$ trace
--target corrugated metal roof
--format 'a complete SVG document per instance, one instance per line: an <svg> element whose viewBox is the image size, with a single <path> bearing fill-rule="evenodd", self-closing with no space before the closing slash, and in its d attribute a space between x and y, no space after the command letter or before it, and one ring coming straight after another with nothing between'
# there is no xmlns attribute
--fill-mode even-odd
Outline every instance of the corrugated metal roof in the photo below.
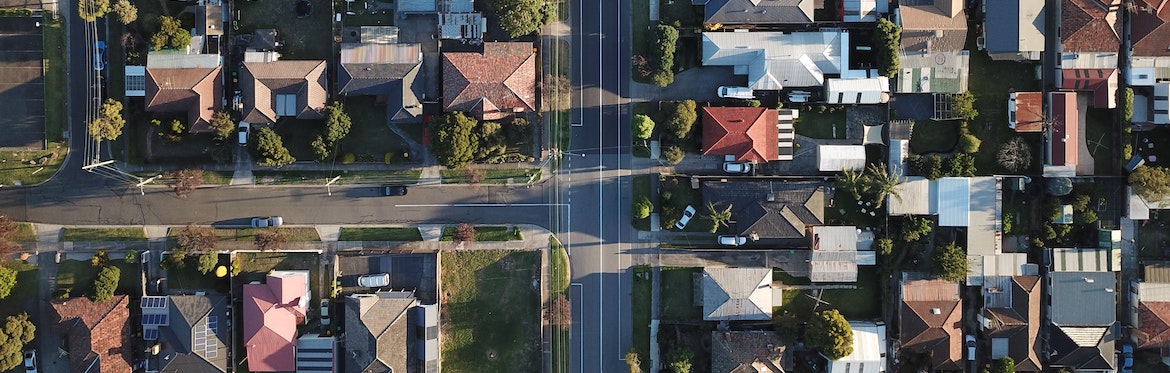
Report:
<svg viewBox="0 0 1170 373"><path fill-rule="evenodd" d="M851 354L834 361L829 360L829 373L877 373L885 371L886 341L886 325L880 325L870 322L862 322L850 321L850 327L853 333L853 348Z"/></svg>
<svg viewBox="0 0 1170 373"><path fill-rule="evenodd" d="M1152 283L1170 283L1170 262L1151 262L1147 261L1144 266L1143 269L1144 274L1142 278L1145 282Z"/></svg>
<svg viewBox="0 0 1170 373"><path fill-rule="evenodd" d="M1116 310L1117 286L1115 274L1108 272L1050 272L1051 316L1052 323L1061 326L1101 326L1110 325L1116 321Z"/></svg>
<svg viewBox="0 0 1170 373"><path fill-rule="evenodd" d="M947 177L938 180L938 202L939 226L963 227L967 226L969 221L971 191L969 178Z"/></svg>
<svg viewBox="0 0 1170 373"><path fill-rule="evenodd" d="M1052 248L1053 266L1053 270L1059 272L1116 272L1121 270L1121 250L1108 248Z"/></svg>
<svg viewBox="0 0 1170 373"><path fill-rule="evenodd" d="M1141 282L1137 284L1137 289L1138 299L1143 302L1170 302L1170 283L1160 283L1150 282Z"/></svg>
<svg viewBox="0 0 1170 373"><path fill-rule="evenodd" d="M369 63L394 64L412 64L419 63L422 59L421 45L413 43L409 44L401 44L341 43L341 49L340 60L342 64Z"/></svg>
<svg viewBox="0 0 1170 373"><path fill-rule="evenodd" d="M938 200L937 195L937 183L920 176L909 176L905 182L896 186L895 189L902 200L891 197L887 199L887 210L890 216L918 215L929 215L937 213Z"/></svg>
<svg viewBox="0 0 1170 373"><path fill-rule="evenodd" d="M723 32L703 33L702 49L703 55L702 61L704 66L733 66L747 69L748 85L751 89L777 90L786 87L811 87L824 85L824 74L840 74L843 66L848 68L848 33L840 30L828 30L816 32L793 32L789 33L773 32Z"/></svg>
<svg viewBox="0 0 1170 373"><path fill-rule="evenodd" d="M486 28L486 19L479 13L440 13L438 16L438 23L439 37L443 39L478 39L482 38L482 34Z"/></svg>
<svg viewBox="0 0 1170 373"><path fill-rule="evenodd" d="M860 145L818 145L817 150L818 167L819 171L836 172L850 170L859 171L864 169L866 159L864 146Z"/></svg>
<svg viewBox="0 0 1170 373"><path fill-rule="evenodd" d="M995 255L1001 253L1001 232L997 230L998 225L996 212L1001 198L996 195L1001 193L997 185L999 181L993 177L977 177L969 179L969 196L967 229L967 255Z"/></svg>
<svg viewBox="0 0 1170 373"><path fill-rule="evenodd" d="M362 43L379 44L398 44L399 28L395 26L361 26L359 39Z"/></svg>

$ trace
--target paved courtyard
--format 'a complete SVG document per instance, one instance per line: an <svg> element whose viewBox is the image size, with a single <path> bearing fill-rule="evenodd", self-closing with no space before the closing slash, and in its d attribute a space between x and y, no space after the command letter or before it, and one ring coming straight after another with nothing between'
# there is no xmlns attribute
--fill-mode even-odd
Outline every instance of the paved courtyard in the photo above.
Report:
<svg viewBox="0 0 1170 373"><path fill-rule="evenodd" d="M363 292L371 289L356 287L356 278L361 275L373 273L388 273L390 277L390 285L386 289L400 290L405 289L416 289L416 296L424 303L433 303L436 298L436 278L437 262L435 253L425 254L397 254L342 256L338 257L339 274L344 292Z"/></svg>

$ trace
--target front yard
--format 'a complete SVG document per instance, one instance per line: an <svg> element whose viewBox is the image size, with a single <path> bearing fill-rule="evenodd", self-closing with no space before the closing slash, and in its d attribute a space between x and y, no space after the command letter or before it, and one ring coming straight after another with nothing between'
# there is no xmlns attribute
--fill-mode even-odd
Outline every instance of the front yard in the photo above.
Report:
<svg viewBox="0 0 1170 373"><path fill-rule="evenodd" d="M320 298L321 294L326 294L320 271L320 254L307 252L237 252L235 257L239 267L239 273L236 278L234 292L242 292L242 285L253 281L264 283L266 275L273 270L308 270L311 290L316 298Z"/></svg>
<svg viewBox="0 0 1170 373"><path fill-rule="evenodd" d="M702 268L694 267L661 267L661 294L666 295L661 298L661 317L663 321L692 322L699 322L703 319L702 308L694 305L694 275L702 273Z"/></svg>
<svg viewBox="0 0 1170 373"><path fill-rule="evenodd" d="M342 99L346 112L351 116L352 126L349 135L341 141L341 154L350 153L355 154L356 159L373 159L378 162L385 162L387 153L393 163L401 163L410 160L403 155L409 150L406 144L397 134L390 130L386 116L386 104L376 104L374 96L350 96ZM408 125L422 128L422 124ZM418 157L423 156L412 154L409 157Z"/></svg>
<svg viewBox="0 0 1170 373"><path fill-rule="evenodd" d="M38 267L32 265L24 261L13 260L3 265L17 271L16 286L12 288L11 292L7 298L0 302L0 317L12 316L24 312L35 312L39 289Z"/></svg>
<svg viewBox="0 0 1170 373"><path fill-rule="evenodd" d="M540 309L539 292L532 286L539 273L540 257L538 252L490 250L442 252L441 298L444 372L500 372L539 371L541 366Z"/></svg>
<svg viewBox="0 0 1170 373"><path fill-rule="evenodd" d="M73 297L87 296L99 269L92 266L89 260L62 260L58 265L58 271L56 281L57 295L67 293ZM141 289L141 274L140 265L136 263L132 264L120 259L109 262L120 269L120 279L115 294L137 294Z"/></svg>

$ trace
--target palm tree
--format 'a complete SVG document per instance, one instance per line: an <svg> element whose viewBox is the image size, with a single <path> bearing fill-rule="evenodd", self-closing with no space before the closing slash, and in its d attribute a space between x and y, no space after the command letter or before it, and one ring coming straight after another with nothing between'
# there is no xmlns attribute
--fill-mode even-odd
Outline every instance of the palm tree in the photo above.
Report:
<svg viewBox="0 0 1170 373"><path fill-rule="evenodd" d="M850 194L854 199L858 199L865 189L863 173L858 171L850 170L845 170L837 179L836 184L836 188Z"/></svg>
<svg viewBox="0 0 1170 373"><path fill-rule="evenodd" d="M894 166L894 172L887 171L885 164L870 164L867 170L868 173L865 182L868 190L872 191L875 195L875 208L882 208L884 201L888 196L892 196L900 202L903 201L896 187L905 181L903 177L899 176L901 172Z"/></svg>
<svg viewBox="0 0 1170 373"><path fill-rule="evenodd" d="M727 227L732 215L731 213L732 207L730 203L725 209L721 210L717 209L712 202L707 202L708 212L705 217L712 221L712 227L710 231L712 233L716 233L721 226Z"/></svg>

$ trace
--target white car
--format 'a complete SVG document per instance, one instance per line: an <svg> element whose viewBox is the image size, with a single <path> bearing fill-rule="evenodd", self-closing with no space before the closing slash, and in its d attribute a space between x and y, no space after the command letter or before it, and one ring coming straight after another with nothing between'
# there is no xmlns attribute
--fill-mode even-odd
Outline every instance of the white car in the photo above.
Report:
<svg viewBox="0 0 1170 373"><path fill-rule="evenodd" d="M680 219L676 222L675 227L680 230L684 229L691 219L692 219L696 212L695 207L688 205L684 210Z"/></svg>
<svg viewBox="0 0 1170 373"><path fill-rule="evenodd" d="M373 288L378 288L382 287L389 286L389 282L390 278L389 274L385 273L378 274L371 274L360 276L357 280L358 285L362 287Z"/></svg>
<svg viewBox="0 0 1170 373"><path fill-rule="evenodd" d="M238 142L240 146L246 146L250 128L249 123L245 122L240 122L238 125Z"/></svg>
<svg viewBox="0 0 1170 373"><path fill-rule="evenodd" d="M790 102L795 103L804 103L808 102L811 98L811 92L803 91L793 91L788 94L788 98Z"/></svg>
<svg viewBox="0 0 1170 373"><path fill-rule="evenodd" d="M739 87L719 86L717 92L718 97L723 98L731 98L749 100L755 98L752 89L747 87Z"/></svg>
<svg viewBox="0 0 1170 373"><path fill-rule="evenodd" d="M251 219L251 224L252 228L269 228L280 227L283 223L283 218L279 216L274 216L270 217L259 217Z"/></svg>
<svg viewBox="0 0 1170 373"><path fill-rule="evenodd" d="M727 173L735 173L744 174L751 173L752 169L752 164L747 162L724 162L723 165L723 171Z"/></svg>
<svg viewBox="0 0 1170 373"><path fill-rule="evenodd" d="M36 361L36 354L35 350L28 350L24 352L24 365L26 373L35 373L38 371Z"/></svg>
<svg viewBox="0 0 1170 373"><path fill-rule="evenodd" d="M742 236L722 235L718 237L718 244L726 246L740 246L746 244L747 238Z"/></svg>
<svg viewBox="0 0 1170 373"><path fill-rule="evenodd" d="M976 340L974 336L970 335L965 335L965 344L967 355L967 359L971 361L975 361L976 349Z"/></svg>

